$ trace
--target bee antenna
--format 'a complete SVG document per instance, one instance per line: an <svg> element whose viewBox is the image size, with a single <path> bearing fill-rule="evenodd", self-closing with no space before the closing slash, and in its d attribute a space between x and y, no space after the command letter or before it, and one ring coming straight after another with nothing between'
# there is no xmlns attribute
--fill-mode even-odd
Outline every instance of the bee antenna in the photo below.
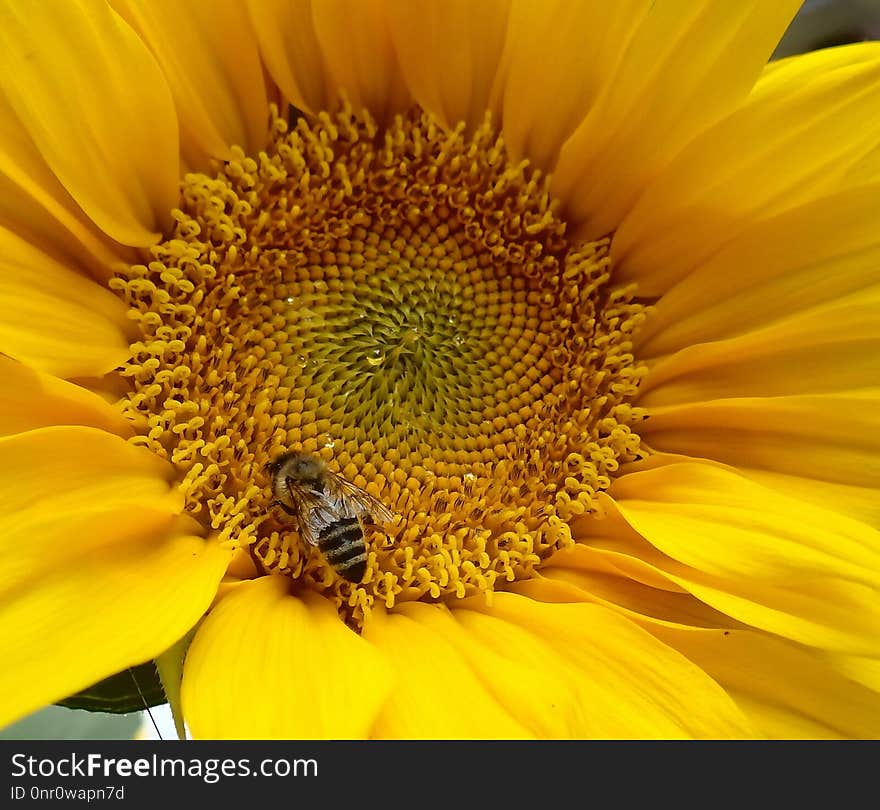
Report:
<svg viewBox="0 0 880 810"><path fill-rule="evenodd" d="M135 675L132 667L128 667L128 671L144 706L144 708L149 716L152 724L160 740L164 739L158 726L152 714L151 709L142 691L138 681Z"/></svg>

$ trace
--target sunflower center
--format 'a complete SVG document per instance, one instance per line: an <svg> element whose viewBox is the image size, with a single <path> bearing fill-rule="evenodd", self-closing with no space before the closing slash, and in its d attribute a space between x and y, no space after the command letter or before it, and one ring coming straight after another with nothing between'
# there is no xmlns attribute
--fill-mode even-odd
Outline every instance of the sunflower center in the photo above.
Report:
<svg viewBox="0 0 880 810"><path fill-rule="evenodd" d="M275 115L270 146L255 159L237 152L216 176L186 175L174 235L153 250L149 264L132 266L110 284L129 304L142 333L124 373L132 387L123 404L141 442L177 466L188 512L225 541L247 547L260 567L326 593L356 623L376 601L388 607L401 600L463 597L533 575L542 560L571 542L569 520L598 509L597 500L621 464L640 455L633 398L642 372L633 362L629 336L642 317L642 307L611 284L607 240L571 245L541 173L508 162L503 143L488 122L471 135L443 130L417 108L381 132L370 119L344 108L293 128ZM362 583L347 582L317 547L309 547L274 508L267 464L292 449L318 455L337 473L394 511L394 520L365 528L368 561Z"/></svg>

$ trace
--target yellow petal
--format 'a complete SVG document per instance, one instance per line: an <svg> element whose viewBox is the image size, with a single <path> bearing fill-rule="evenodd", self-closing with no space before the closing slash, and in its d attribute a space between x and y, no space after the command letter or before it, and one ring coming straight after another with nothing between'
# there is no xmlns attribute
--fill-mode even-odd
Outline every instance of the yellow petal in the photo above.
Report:
<svg viewBox="0 0 880 810"><path fill-rule="evenodd" d="M554 173L553 192L563 200L577 235L594 238L617 228L648 182L697 134L726 114L746 97L800 3L793 1L767 3L757 0L728 3L686 0L650 4L634 30L616 32L626 38L625 47L584 120L565 143Z"/></svg>
<svg viewBox="0 0 880 810"><path fill-rule="evenodd" d="M635 583L624 574L597 573L597 561L606 562L605 570L626 567L624 553L582 545L556 555L549 566L541 568L543 597L561 601L584 600L598 601L616 609L695 663L727 691L753 724L764 736L790 738L875 737L880 723L880 690L853 681L868 681L871 660L826 655L754 630L697 601L692 595L687 597ZM514 587L528 593L532 583Z"/></svg>
<svg viewBox="0 0 880 810"><path fill-rule="evenodd" d="M362 0L354 4L347 0L322 0L311 5L315 29L329 76L329 87L334 95L343 92L357 112L366 108L379 122L388 122L394 114L405 110L409 104L410 98L393 45L389 23L383 0Z"/></svg>
<svg viewBox="0 0 880 810"><path fill-rule="evenodd" d="M0 94L0 202L0 228L13 232L67 264L77 264L102 281L111 275L113 265L124 257L126 249L106 237L82 211L46 163L5 98Z"/></svg>
<svg viewBox="0 0 880 810"><path fill-rule="evenodd" d="M667 572L699 599L751 626L817 649L858 656L880 657L880 618L877 607L878 595L877 589L833 578L782 585L766 584L761 581L744 583L734 578L717 577L692 571L683 571L672 565Z"/></svg>
<svg viewBox="0 0 880 810"><path fill-rule="evenodd" d="M247 0L247 6L263 59L270 74L286 97L298 108L314 114L332 108L339 88L332 87L314 25L311 0Z"/></svg>
<svg viewBox="0 0 880 810"><path fill-rule="evenodd" d="M195 738L359 738L366 735L390 687L389 669L381 657L343 623L332 604L308 590L298 598L288 594L289 581L281 577L265 577L239 585L214 608L197 632L186 658L181 694L184 716Z"/></svg>
<svg viewBox="0 0 880 810"><path fill-rule="evenodd" d="M835 731L829 726L812 720L799 711L754 699L752 695L732 692L734 699L756 728L760 728L763 736L772 740L838 740L847 739L850 735L844 735Z"/></svg>
<svg viewBox="0 0 880 810"><path fill-rule="evenodd" d="M548 0L538 3L521 0L512 4L509 27L502 68L503 73L497 93L503 106L503 126L505 143L515 160L526 158L546 172L553 169L563 144L581 123L588 112L606 93L634 35L644 23L651 4L650 0L620 0L610 3L591 0ZM566 184L564 179L556 179L557 190Z"/></svg>
<svg viewBox="0 0 880 810"><path fill-rule="evenodd" d="M726 694L696 666L621 615L597 604L544 601L545 583L537 579L524 584L522 591L531 598L517 594L496 594L490 609L483 600L468 600L455 614L465 632L473 636L474 646L468 649L476 657L481 647L508 659L511 670L527 661L539 668L566 674L565 679L576 692L582 708L580 736L622 738L707 738L752 736L752 730ZM493 678L493 670L482 671L487 683Z"/></svg>
<svg viewBox="0 0 880 810"><path fill-rule="evenodd" d="M83 688L115 672L159 654L185 633L209 605L230 555L197 538L170 535L176 529L175 514L183 504L167 482L170 466L150 453L102 430L86 427L50 427L0 438L0 635L4 640L4 666L0 681L0 724Z"/></svg>
<svg viewBox="0 0 880 810"><path fill-rule="evenodd" d="M876 693L880 693L880 658L870 658L855 656L832 655L827 658L833 666L847 677L864 685Z"/></svg>
<svg viewBox="0 0 880 810"><path fill-rule="evenodd" d="M560 595L566 593L562 586L574 586L581 592L576 594L569 591L567 599L560 598L551 601L591 601L610 607L641 623L646 617L664 624L729 629L733 627L744 627L741 623L702 602L650 564L617 548L579 543L573 547L558 553L541 568L541 578L553 583ZM528 594L528 589L514 583L513 589ZM630 573L635 569L643 574L640 579L633 578ZM646 581L644 574L647 570L650 574ZM542 591L546 600L548 590Z"/></svg>
<svg viewBox="0 0 880 810"><path fill-rule="evenodd" d="M365 636L387 654L398 670L398 681L376 727L380 736L431 738L515 737L530 733L542 737L683 737L748 736L751 732L727 696L696 668L627 620L599 606L586 604L550 605L512 594L496 594L491 608L481 599L458 602L451 614L442 607L413 603L402 604L399 613L375 616L365 627ZM442 690L425 687L440 680L450 688Z"/></svg>
<svg viewBox="0 0 880 810"><path fill-rule="evenodd" d="M402 613L388 614L383 611L374 611L364 629L364 638L379 650L395 671L394 686L373 729L373 736L394 739L494 739L527 738L533 734L515 719L507 706L501 704L465 658L431 623L445 609L436 605L406 604ZM532 673L522 673L526 683L535 681Z"/></svg>
<svg viewBox="0 0 880 810"><path fill-rule="evenodd" d="M791 474L781 473L776 471L737 466L740 473L762 485L803 501L819 503L834 511L868 524L876 529L880 529L880 499L878 499L876 486L863 486L834 483L813 476L819 475L822 470L806 470L800 469ZM861 471L855 471L855 478L861 478ZM775 466L784 467L785 461Z"/></svg>
<svg viewBox="0 0 880 810"><path fill-rule="evenodd" d="M136 447L118 436L94 428L57 426L43 428L0 438L0 546L0 583L35 581L47 568L113 541L129 525L148 522L155 526L166 521L182 507L180 496L169 488L170 465L144 449Z"/></svg>
<svg viewBox="0 0 880 810"><path fill-rule="evenodd" d="M161 654L155 658L155 667L161 683L163 692L170 708L178 739L183 740L187 739L187 733L181 705L180 692L185 656L199 624L190 629L186 634Z"/></svg>
<svg viewBox="0 0 880 810"><path fill-rule="evenodd" d="M503 47L510 0L485 0L475 3L464 0L431 0L415 4L407 0L389 0L389 21L401 69L415 101L450 129L462 120L470 127L480 124L490 108L490 97ZM498 110L493 108L493 120L499 124Z"/></svg>
<svg viewBox="0 0 880 810"><path fill-rule="evenodd" d="M765 67L750 96L752 100L758 99L766 94L775 94L785 90L789 83L815 79L834 70L861 63L875 61L880 53L879 43L870 41L850 44L839 47L830 47L771 61Z"/></svg>
<svg viewBox="0 0 880 810"><path fill-rule="evenodd" d="M4 651L4 665L0 671L0 726L84 688L109 675L159 655L192 626L209 605L226 563L227 554L215 545L194 537L179 536L164 540L151 532L155 524L140 526L136 520L117 519L115 541L78 555L59 567L47 561L40 576L28 582L27 587L0 591L0 622ZM71 529L62 542L73 545L83 536L82 530Z"/></svg>
<svg viewBox="0 0 880 810"><path fill-rule="evenodd" d="M690 143L651 183L618 230L611 250L620 281L639 281L641 295L660 295L751 223L871 180L868 176L856 181L847 173L875 147L880 137L880 59L863 61L857 49L851 64L817 75L807 71L802 82L796 73L766 92L755 95L746 104Z"/></svg>
<svg viewBox="0 0 880 810"><path fill-rule="evenodd" d="M639 404L651 408L730 397L765 397L848 392L876 386L880 380L878 360L880 345L880 283L780 319L769 325L731 338L691 346L651 363L639 391Z"/></svg>
<svg viewBox="0 0 880 810"><path fill-rule="evenodd" d="M846 295L880 281L880 230L877 225L880 208L880 185L873 184L816 200L766 220L760 220L750 225L659 299L633 342L640 358L669 354L691 345L737 336Z"/></svg>
<svg viewBox="0 0 880 810"><path fill-rule="evenodd" d="M866 489L865 496L876 503L880 480L880 393L879 389L831 395L729 399L652 409L651 415L640 432L645 441L655 450L711 459L736 467L755 471L764 470L814 481ZM846 505L846 491L828 490L828 503L822 485L815 487L809 501L834 508L836 497L842 496ZM857 498L858 492L849 492L850 498ZM784 481L778 481L785 492L787 488Z"/></svg>
<svg viewBox="0 0 880 810"><path fill-rule="evenodd" d="M314 114L336 108L343 93L357 112L365 108L382 123L408 106L410 97L395 53L383 0L365 0L356 4L340 0L249 0L249 10L264 59L271 74L285 95L298 107Z"/></svg>
<svg viewBox="0 0 880 810"><path fill-rule="evenodd" d="M832 738L836 737L875 738L880 734L880 694L850 680L814 652L761 633L739 630L655 627L652 632L692 660L729 691L755 726L768 736L780 738Z"/></svg>
<svg viewBox="0 0 880 810"><path fill-rule="evenodd" d="M880 534L866 526L815 506L774 493L722 468L698 463L683 463L627 475L615 480L610 492L626 521L663 553L691 567L708 573L785 584L812 577L850 579L870 585L880 584Z"/></svg>
<svg viewBox="0 0 880 810"><path fill-rule="evenodd" d="M211 158L228 159L230 145L239 145L247 154L255 154L264 147L267 133L267 100L257 42L245 8L234 0L207 3L191 0L170 5L143 0L112 0L112 5L132 26L147 44L158 62L173 94L180 124L181 148L187 164L196 170L209 169Z"/></svg>
<svg viewBox="0 0 880 810"><path fill-rule="evenodd" d="M628 474L616 480L611 490L616 502L605 499L606 512L619 511L627 523L659 551L639 549L638 556L706 603L740 621L811 646L856 655L880 655L880 602L878 596L880 533L859 522L762 487L718 466L684 462Z"/></svg>
<svg viewBox="0 0 880 810"><path fill-rule="evenodd" d="M436 606L416 605L403 607L402 611L430 634L436 633L441 646L450 645L468 668L460 677L447 676L450 683L470 683L475 676L481 685L474 691L485 691L506 716L501 723L517 722L527 734L546 739L567 739L590 736L589 710L581 674L574 666L529 632L507 621L455 608L452 612ZM468 729L466 736L495 736L501 733L499 727L488 723L482 730ZM488 719L485 709L475 702L469 707L478 722ZM463 693L456 688L451 690L453 695ZM436 705L432 713L445 710ZM401 706L393 709L400 714Z"/></svg>
<svg viewBox="0 0 880 810"><path fill-rule="evenodd" d="M106 4L93 0L58 3L34 3L23 0L5 0L0 6L0 87L45 160L83 211L112 238L126 245L144 246L155 242L164 226L170 222L170 211L177 199L178 161L177 124L171 95L156 62L136 35Z"/></svg>
<svg viewBox="0 0 880 810"><path fill-rule="evenodd" d="M36 428L57 425L83 425L97 428L126 437L132 434L132 428L120 411L96 394L82 387L38 371L10 358L0 355L0 435L22 432Z"/></svg>
<svg viewBox="0 0 880 810"><path fill-rule="evenodd" d="M63 377L103 375L123 363L129 357L129 342L125 332L130 327L123 302L103 287L62 265L12 233L0 229L0 351L44 371Z"/></svg>
<svg viewBox="0 0 880 810"><path fill-rule="evenodd" d="M863 42L806 53L774 62L767 66L752 94L752 100L764 93L775 93L788 82L803 82L810 76L816 77L838 68L860 63L875 62L880 58L880 45L876 42ZM841 188L850 185L858 186L866 183L876 183L880 178L880 145L873 145L863 157L854 162L842 176L840 182Z"/></svg>

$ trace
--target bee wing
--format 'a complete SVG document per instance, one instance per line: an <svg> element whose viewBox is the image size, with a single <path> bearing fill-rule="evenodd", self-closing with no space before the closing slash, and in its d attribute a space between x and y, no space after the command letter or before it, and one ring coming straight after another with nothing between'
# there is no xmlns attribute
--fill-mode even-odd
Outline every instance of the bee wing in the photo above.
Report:
<svg viewBox="0 0 880 810"><path fill-rule="evenodd" d="M312 493L289 479L285 482L291 497L298 507L295 512L278 502L286 515L288 515L303 540L314 546L318 544L318 539L313 530L309 520L312 510L320 508L320 500Z"/></svg>
<svg viewBox="0 0 880 810"><path fill-rule="evenodd" d="M301 515L297 518L297 530L303 540L312 546L317 546L318 540L313 531L307 518Z"/></svg>
<svg viewBox="0 0 880 810"><path fill-rule="evenodd" d="M396 515L379 500L341 476L328 470L327 475L328 488L336 495L344 500L355 515L370 522L380 523L391 522Z"/></svg>

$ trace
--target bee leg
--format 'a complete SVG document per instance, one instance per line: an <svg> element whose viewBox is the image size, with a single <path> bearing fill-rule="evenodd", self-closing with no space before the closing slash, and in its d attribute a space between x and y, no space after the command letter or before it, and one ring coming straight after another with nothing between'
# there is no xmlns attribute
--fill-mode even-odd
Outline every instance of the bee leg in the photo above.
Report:
<svg viewBox="0 0 880 810"><path fill-rule="evenodd" d="M298 516L299 512L297 510L293 509L281 501L277 499L273 501L273 505L280 507L283 511L292 516Z"/></svg>
<svg viewBox="0 0 880 810"><path fill-rule="evenodd" d="M248 551L251 558L256 568L260 572L264 575L269 574L263 563L256 553L253 543L252 545L248 546Z"/></svg>

